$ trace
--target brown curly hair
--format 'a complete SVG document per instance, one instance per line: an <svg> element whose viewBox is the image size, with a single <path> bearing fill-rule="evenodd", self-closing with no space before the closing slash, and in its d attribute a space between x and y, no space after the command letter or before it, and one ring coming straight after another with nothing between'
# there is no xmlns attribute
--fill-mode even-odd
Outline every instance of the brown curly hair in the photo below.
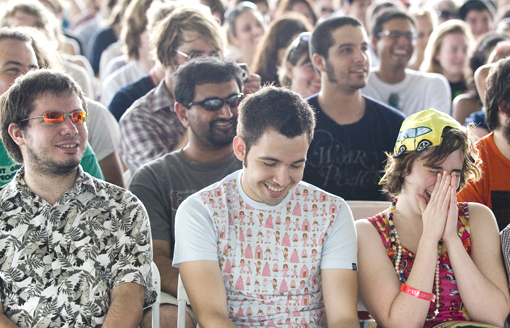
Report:
<svg viewBox="0 0 510 328"><path fill-rule="evenodd" d="M437 163L442 163L446 157L458 149L462 150L463 158L463 164L458 192L470 181L475 181L479 180L481 176L481 172L480 168L481 160L478 155L478 150L474 144L474 126L470 125L461 129L447 127L443 130L442 137L442 143L438 146L432 147L424 151L420 152L415 151L403 154L397 158L387 153L388 158L385 168L385 175L380 182L383 186L383 190L393 197L396 197L401 191L406 176L410 174L413 164L417 158L424 159L425 165L432 166Z"/></svg>

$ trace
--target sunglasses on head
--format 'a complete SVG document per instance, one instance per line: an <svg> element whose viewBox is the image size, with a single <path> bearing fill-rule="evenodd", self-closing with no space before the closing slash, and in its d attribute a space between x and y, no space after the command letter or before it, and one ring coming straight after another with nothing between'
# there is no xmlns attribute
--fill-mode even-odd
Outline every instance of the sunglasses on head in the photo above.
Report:
<svg viewBox="0 0 510 328"><path fill-rule="evenodd" d="M291 58L295 52L299 47L302 43L304 43L308 44L309 41L311 36L311 32L301 32L292 43L292 47L287 58Z"/></svg>
<svg viewBox="0 0 510 328"><path fill-rule="evenodd" d="M20 122L39 118L43 118L46 123L51 124L55 124L62 123L69 116L74 123L81 124L86 122L87 114L84 110L78 110L70 113L66 113L57 111L48 112L40 116L25 119L20 121Z"/></svg>
<svg viewBox="0 0 510 328"><path fill-rule="evenodd" d="M244 97L244 93L240 93L228 97L223 99L217 97L209 98L205 99L201 101L193 102L189 103L187 107L189 109L191 106L198 105L202 107L208 111L218 111L223 107L225 103L231 108L237 108Z"/></svg>

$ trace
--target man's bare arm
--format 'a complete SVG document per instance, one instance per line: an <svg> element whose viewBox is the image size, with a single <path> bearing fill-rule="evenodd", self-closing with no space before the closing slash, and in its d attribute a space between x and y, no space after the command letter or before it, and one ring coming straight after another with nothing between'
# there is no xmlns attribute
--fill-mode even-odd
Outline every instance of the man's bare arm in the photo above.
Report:
<svg viewBox="0 0 510 328"><path fill-rule="evenodd" d="M145 287L136 283L122 283L114 288L111 293L111 300L109 308L104 321L103 328L116 328L120 327L127 328L137 328L142 318L145 288Z"/></svg>
<svg viewBox="0 0 510 328"><path fill-rule="evenodd" d="M164 240L153 239L153 259L160 273L161 279L161 283L162 291L177 296L177 289L178 281L179 269L172 266L171 251L171 247L170 243Z"/></svg>
<svg viewBox="0 0 510 328"><path fill-rule="evenodd" d="M213 261L192 261L178 264L183 283L190 301L191 306L201 328L214 327L236 327L229 319L227 309L227 304L225 287L222 278L220 267L218 263Z"/></svg>
<svg viewBox="0 0 510 328"><path fill-rule="evenodd" d="M328 324L328 327L354 327L359 328L359 324L357 312L357 272L353 270L341 269L322 269L322 289L324 301Z"/></svg>
<svg viewBox="0 0 510 328"><path fill-rule="evenodd" d="M15 328L19 327L17 326L9 319L4 315L3 307L1 303L0 306L0 328Z"/></svg>

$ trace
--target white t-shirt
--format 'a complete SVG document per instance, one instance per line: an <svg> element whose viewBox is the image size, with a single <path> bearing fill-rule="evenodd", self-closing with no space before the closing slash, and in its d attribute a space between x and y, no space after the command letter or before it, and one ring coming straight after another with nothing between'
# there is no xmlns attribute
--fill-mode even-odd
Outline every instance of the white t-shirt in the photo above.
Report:
<svg viewBox="0 0 510 328"><path fill-rule="evenodd" d="M379 101L401 110L406 117L423 110L433 108L439 111L449 114L451 113L451 92L449 84L445 77L439 74L419 72L411 69L405 69L406 76L403 81L393 84L386 83L380 80L375 71L370 73L367 84L362 90L362 94L369 96Z"/></svg>
<svg viewBox="0 0 510 328"><path fill-rule="evenodd" d="M114 152L120 153L120 138L121 138L119 125L114 116L100 103L87 98L86 97L88 109L88 115L86 123L88 130L88 140L96 155L97 160L100 161Z"/></svg>
<svg viewBox="0 0 510 328"><path fill-rule="evenodd" d="M179 207L176 214L176 241L173 265L189 261L214 261L219 263L227 295L227 305L230 320L237 325L250 326L300 325L323 326L327 325L321 287L321 269L357 269L357 244L353 218L350 209L343 199L323 191L305 182L301 182L293 188L282 202L274 207L250 199L241 188L240 180L243 170L239 170L210 186L187 198Z"/></svg>
<svg viewBox="0 0 510 328"><path fill-rule="evenodd" d="M103 105L108 107L111 101L115 95L121 88L130 83L139 79L148 73L143 71L139 66L137 62L133 60L129 62L111 74L103 81L101 89L101 94L100 101Z"/></svg>

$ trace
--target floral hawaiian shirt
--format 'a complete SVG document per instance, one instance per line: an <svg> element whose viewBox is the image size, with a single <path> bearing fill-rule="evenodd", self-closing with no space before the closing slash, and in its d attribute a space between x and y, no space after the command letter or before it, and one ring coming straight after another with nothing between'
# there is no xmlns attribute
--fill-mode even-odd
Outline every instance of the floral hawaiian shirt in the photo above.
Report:
<svg viewBox="0 0 510 328"><path fill-rule="evenodd" d="M20 327L100 327L104 321L110 301L110 291L121 283L132 282L145 286L145 305L153 304L155 297L150 266L152 259L151 238L148 217L142 203L128 191L96 179L85 173L79 168L79 174L74 187L65 192L53 206L33 193L23 181L24 170L22 166L13 180L0 191L0 295L4 314Z"/></svg>

